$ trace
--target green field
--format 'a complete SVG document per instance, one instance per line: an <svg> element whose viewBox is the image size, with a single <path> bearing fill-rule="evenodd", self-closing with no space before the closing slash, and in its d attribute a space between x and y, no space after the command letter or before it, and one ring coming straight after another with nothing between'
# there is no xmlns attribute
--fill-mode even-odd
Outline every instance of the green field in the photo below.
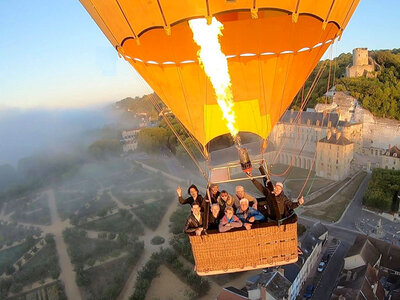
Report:
<svg viewBox="0 0 400 300"><path fill-rule="evenodd" d="M308 216L319 219L329 222L336 222L339 220L346 208L354 197L359 187L366 176L366 172L360 172L353 180L350 184L345 187L345 188L332 198L326 206L317 209L313 208L306 209L303 215Z"/></svg>

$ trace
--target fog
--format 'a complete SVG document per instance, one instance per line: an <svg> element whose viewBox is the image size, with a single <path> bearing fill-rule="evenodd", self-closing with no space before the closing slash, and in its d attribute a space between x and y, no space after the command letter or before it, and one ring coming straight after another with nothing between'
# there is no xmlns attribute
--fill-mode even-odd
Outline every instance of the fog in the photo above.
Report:
<svg viewBox="0 0 400 300"><path fill-rule="evenodd" d="M108 109L94 108L88 108L84 109L46 110L45 109L27 110L8 109L0 111L0 165L5 164L9 164L16 166L19 159L44 151L60 152L58 151L67 152L79 145L86 145L94 140L93 130L100 129L105 125L115 122L115 117Z"/></svg>

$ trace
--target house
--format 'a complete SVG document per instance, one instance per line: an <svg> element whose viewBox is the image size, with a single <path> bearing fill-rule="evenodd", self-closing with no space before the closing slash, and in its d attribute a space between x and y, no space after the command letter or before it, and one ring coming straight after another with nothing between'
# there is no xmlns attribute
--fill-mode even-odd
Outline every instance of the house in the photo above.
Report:
<svg viewBox="0 0 400 300"><path fill-rule="evenodd" d="M316 170L318 176L338 181L344 179L350 175L350 163L353 159L354 151L354 144L345 137L337 130L335 134L328 130L327 136L324 138L318 141L317 145Z"/></svg>
<svg viewBox="0 0 400 300"><path fill-rule="evenodd" d="M382 156L381 154L381 168L396 170L400 170L400 147L399 149L397 145L391 147L390 144L388 148Z"/></svg>
<svg viewBox="0 0 400 300"><path fill-rule="evenodd" d="M376 265L380 259L380 253L372 243L364 236L358 235L353 245L349 250L344 260L344 270L351 270L369 264L372 266Z"/></svg>
<svg viewBox="0 0 400 300"><path fill-rule="evenodd" d="M344 260L344 269L339 279L338 287L333 291L332 299L366 299L368 300L399 299L400 291L400 247L386 242L363 235L358 235L353 245L349 250Z"/></svg>
<svg viewBox="0 0 400 300"><path fill-rule="evenodd" d="M369 264L353 269L352 271L348 271L347 276L340 281L337 288L333 292L331 299L344 299L365 300L363 299L372 300L383 300L385 297L385 291L379 279L378 274L378 270Z"/></svg>
<svg viewBox="0 0 400 300"><path fill-rule="evenodd" d="M249 299L248 297L248 293L242 290L240 290L234 287L227 287L222 289L221 293L217 296L217 300L238 300Z"/></svg>
<svg viewBox="0 0 400 300"><path fill-rule="evenodd" d="M253 276L247 280L247 288L249 299L255 300L262 299L269 299L274 300L289 299L289 291L291 284L291 282L277 270L264 270L261 274Z"/></svg>

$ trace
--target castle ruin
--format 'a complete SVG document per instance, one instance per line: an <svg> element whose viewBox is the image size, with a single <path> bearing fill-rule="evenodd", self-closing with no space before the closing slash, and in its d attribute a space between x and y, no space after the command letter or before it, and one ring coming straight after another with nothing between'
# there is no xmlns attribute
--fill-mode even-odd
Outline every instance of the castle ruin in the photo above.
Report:
<svg viewBox="0 0 400 300"><path fill-rule="evenodd" d="M371 58L369 58L368 52L368 48L356 48L354 49L353 50L353 62L352 66L348 66L346 69L346 77L351 78L353 78L363 76L371 76L375 69L374 63Z"/></svg>

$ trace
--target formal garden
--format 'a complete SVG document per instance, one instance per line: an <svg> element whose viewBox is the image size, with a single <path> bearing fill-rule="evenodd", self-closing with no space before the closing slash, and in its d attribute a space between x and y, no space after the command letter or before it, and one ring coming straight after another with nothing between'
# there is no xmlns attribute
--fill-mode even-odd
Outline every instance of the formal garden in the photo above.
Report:
<svg viewBox="0 0 400 300"><path fill-rule="evenodd" d="M38 239L33 238L32 236L28 236L23 243L20 244L14 247L8 248L4 250L0 251L0 275L4 273L5 271L6 275L10 275L14 273L15 269L13 268L13 264L38 242Z"/></svg>
<svg viewBox="0 0 400 300"><path fill-rule="evenodd" d="M93 190L92 191L88 190L76 191L65 191L55 190L55 196L57 205L58 213L61 219L64 220L72 216L87 203L95 201L97 195L97 191Z"/></svg>
<svg viewBox="0 0 400 300"><path fill-rule="evenodd" d="M118 257L122 253L127 251L127 247L131 240L135 240L135 237L127 237L124 239L121 238L116 241L112 241L107 239L92 239L87 237L87 232L76 228L67 228L63 233L63 237L68 246L68 253L71 259L71 262L77 267L84 268L89 266L93 266L97 261L104 261L112 257Z"/></svg>
<svg viewBox="0 0 400 300"><path fill-rule="evenodd" d="M24 197L18 202L19 206L15 207L12 203L13 201L9 202L7 208L14 207L14 212L11 217L14 221L36 224L43 225L47 225L51 223L50 212L48 205L48 200L46 194L41 194L40 196L31 198L32 197ZM24 198L27 201L23 201Z"/></svg>
<svg viewBox="0 0 400 300"><path fill-rule="evenodd" d="M15 243L21 243L28 237L37 236L41 236L41 230L35 227L30 227L22 225L18 225L17 223L13 222L8 222L2 221L0 224L0 250L4 248L9 247Z"/></svg>
<svg viewBox="0 0 400 300"><path fill-rule="evenodd" d="M148 227L153 230L157 229L157 228L166 212L168 208L172 201L176 200L176 196L171 192L165 192L161 193L161 199L150 203L144 203L132 209L132 212Z"/></svg>
<svg viewBox="0 0 400 300"><path fill-rule="evenodd" d="M194 299L206 295L210 288L210 283L206 278L198 276L193 270L186 267L178 258L178 254L173 250L168 248L166 249L162 249L158 252L153 253L150 259L142 269L138 273L134 293L130 298L130 300L145 300L147 292L151 285L153 279L158 276L159 267L163 264L171 270L181 281L185 283L191 288L193 292L188 299Z"/></svg>
<svg viewBox="0 0 400 300"><path fill-rule="evenodd" d="M38 241L32 238L27 238L25 242L18 246L4 250L0 252L0 273L5 272L6 276L0 279L0 296L6 298L9 292L14 293L18 293L22 291L23 287L38 281L43 281L48 278L55 280L59 277L60 271L58 263L58 256L55 245L54 239L52 235L46 235L45 240L45 245L40 250L33 247ZM14 264L23 256L26 262L15 267ZM34 255L27 253L29 249L33 249Z"/></svg>
<svg viewBox="0 0 400 300"><path fill-rule="evenodd" d="M93 221L82 224L78 227L87 230L101 231L105 231L113 233L125 233L135 235L141 235L144 233L144 229L140 222L132 217L132 214L127 210L123 209L119 209L118 213Z"/></svg>
<svg viewBox="0 0 400 300"><path fill-rule="evenodd" d="M19 294L17 295L19 296L12 296L7 299L9 300L31 300L35 299L58 300L68 300L65 294L64 288L62 282L59 280L50 283L31 290L25 293Z"/></svg>
<svg viewBox="0 0 400 300"><path fill-rule="evenodd" d="M120 293L132 270L136 264L142 253L144 245L140 242L134 242L127 248L128 254L120 258L86 270L83 270L78 267L77 272L77 282L80 288L83 299L98 299L100 300L113 299L117 298Z"/></svg>

